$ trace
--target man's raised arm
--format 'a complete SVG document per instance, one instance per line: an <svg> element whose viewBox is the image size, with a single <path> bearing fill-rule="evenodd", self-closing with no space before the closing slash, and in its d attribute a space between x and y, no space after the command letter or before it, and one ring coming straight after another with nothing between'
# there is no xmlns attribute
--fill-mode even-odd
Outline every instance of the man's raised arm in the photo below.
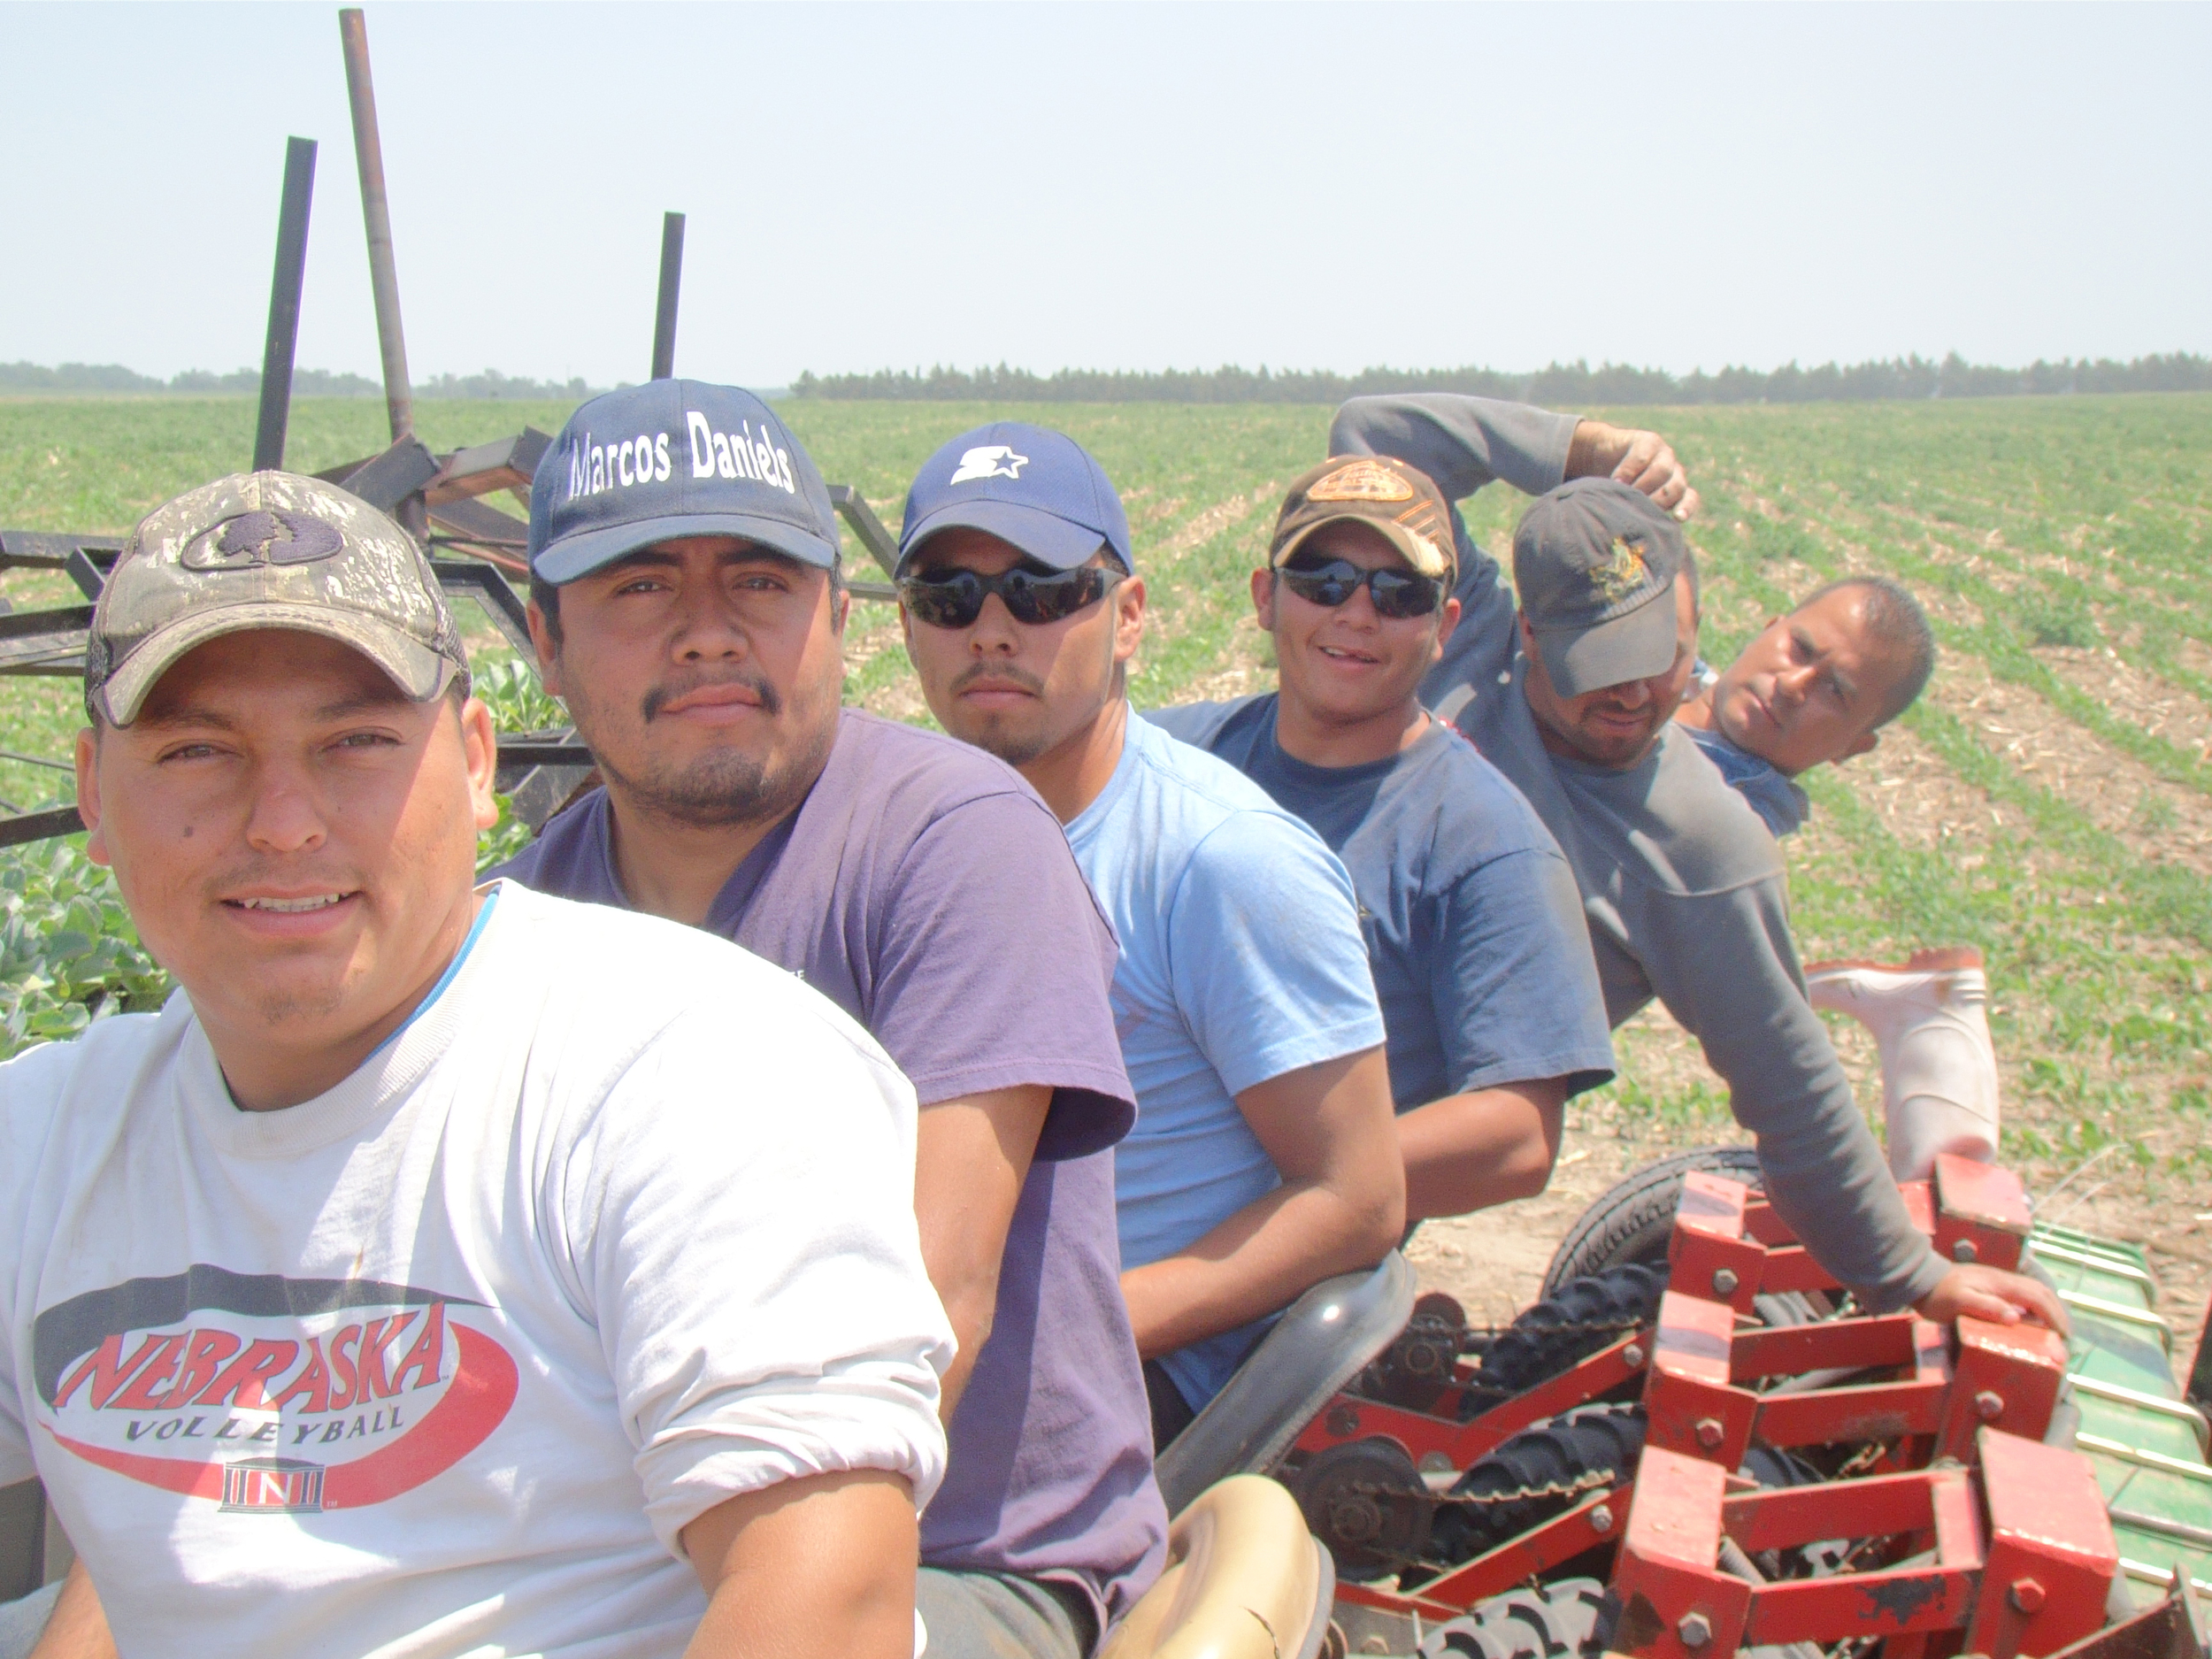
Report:
<svg viewBox="0 0 2212 1659"><path fill-rule="evenodd" d="M1457 502L1497 480L1532 495L1542 495L1569 479L1609 475L1632 485L1684 519L1694 513L1698 500L1672 448L1655 433L1504 401L1456 394L1408 394L1354 398L1340 407L1330 434L1331 454L1385 454L1407 462L1434 478L1448 501Z"/></svg>

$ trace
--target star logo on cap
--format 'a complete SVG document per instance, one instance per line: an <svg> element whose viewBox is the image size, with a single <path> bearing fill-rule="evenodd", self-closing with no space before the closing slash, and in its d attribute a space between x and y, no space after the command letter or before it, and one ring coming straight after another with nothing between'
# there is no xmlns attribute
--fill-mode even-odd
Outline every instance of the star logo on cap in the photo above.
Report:
<svg viewBox="0 0 2212 1659"><path fill-rule="evenodd" d="M950 485L998 477L1018 480L1021 467L1028 463L1030 457L1017 453L1009 446L1002 444L972 448L964 451L955 472L948 481Z"/></svg>
<svg viewBox="0 0 2212 1659"><path fill-rule="evenodd" d="M1646 580L1648 572L1647 565L1640 548L1624 538L1614 539L1612 556L1606 565L1592 568L1589 579L1593 587L1608 603L1617 603Z"/></svg>

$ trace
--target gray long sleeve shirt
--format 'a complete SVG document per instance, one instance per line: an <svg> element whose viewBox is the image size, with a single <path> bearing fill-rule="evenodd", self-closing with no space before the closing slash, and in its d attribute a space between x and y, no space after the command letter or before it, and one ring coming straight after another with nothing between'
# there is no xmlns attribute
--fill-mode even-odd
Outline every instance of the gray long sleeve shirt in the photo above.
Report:
<svg viewBox="0 0 2212 1659"><path fill-rule="evenodd" d="M1778 847L1755 816L1685 733L1670 725L1653 753L1628 771L1606 771L1545 750L1521 682L1525 667L1515 650L1514 605L1495 563L1460 529L1462 621L1444 660L1423 685L1425 701L1455 724L1518 787L1550 829L1575 870L1611 1025L1617 1026L1656 996L1701 1045L1709 1064L1729 1084L1732 1113L1755 1135L1770 1200L1820 1263L1873 1307L1886 1311L1924 1298L1947 1270L1911 1224L1819 1019L1809 1005L1788 923L1786 879ZM1498 477L1536 493L1560 483L1574 419L1471 397L1430 395L1353 400L1337 415L1332 450L1389 454L1429 472L1451 501Z"/></svg>

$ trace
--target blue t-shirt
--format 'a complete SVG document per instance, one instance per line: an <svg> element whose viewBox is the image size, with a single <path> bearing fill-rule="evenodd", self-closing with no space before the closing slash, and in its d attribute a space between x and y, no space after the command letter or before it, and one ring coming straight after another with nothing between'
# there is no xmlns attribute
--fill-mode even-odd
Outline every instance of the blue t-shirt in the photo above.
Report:
<svg viewBox="0 0 2212 1659"><path fill-rule="evenodd" d="M711 906L706 926L799 975L866 1027L914 1084L923 1106L1002 1087L1050 1084L1054 1100L1008 1232L992 1329L950 1424L948 1477L921 1520L921 1560L931 1567L1028 1574L1079 1586L1104 1620L1122 1615L1160 1571L1167 1517L1152 1475L1148 1407L1118 1277L1111 1147L1127 1132L1135 1110L1108 1003L1116 944L1050 811L1010 766L950 738L847 710L826 767L803 803L747 856ZM495 873L560 896L628 907L613 861L607 797L597 790L547 824L538 841ZM639 964L608 964L609 972L645 972Z"/></svg>
<svg viewBox="0 0 2212 1659"><path fill-rule="evenodd" d="M1405 751L1380 761L1345 767L1318 767L1286 754L1277 742L1275 695L1152 710L1147 718L1232 764L1317 831L1349 869L1386 1025L1393 1096L1401 1112L1460 1092L1564 1076L1571 1094L1603 1084L1615 1070L1604 1005L1573 872L1541 821L1516 788L1463 737L1440 721Z"/></svg>
<svg viewBox="0 0 2212 1659"><path fill-rule="evenodd" d="M1809 816L1810 800L1802 787L1764 759L1738 746L1719 730L1685 726L1685 730L1732 787L1737 789L1778 840L1796 832Z"/></svg>
<svg viewBox="0 0 2212 1659"><path fill-rule="evenodd" d="M1281 1183L1276 1168L1235 1104L1236 1094L1285 1073L1378 1046L1384 1039L1348 879L1317 837L1233 769L1133 717L1117 769L1103 792L1066 827L1069 841L1121 944L1111 991L1117 1033L1139 1104L1138 1125L1115 1150L1118 1219L1125 1267L1142 1266L1178 1252ZM1210 1401L1269 1323L1265 1319L1165 1356L1161 1362L1194 1409Z"/></svg>

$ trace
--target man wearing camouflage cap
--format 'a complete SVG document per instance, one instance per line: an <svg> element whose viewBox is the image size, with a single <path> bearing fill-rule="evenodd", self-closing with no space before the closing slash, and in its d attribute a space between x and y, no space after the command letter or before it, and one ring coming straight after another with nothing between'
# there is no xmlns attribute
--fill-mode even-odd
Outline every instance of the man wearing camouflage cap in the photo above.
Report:
<svg viewBox="0 0 2212 1659"><path fill-rule="evenodd" d="M1557 1156L1566 1100L1611 1078L1612 1053L1573 877L1552 837L1514 787L1456 732L1423 710L1418 688L1461 622L1452 525L1437 486L1416 468L1388 457L1342 456L1320 465L1292 485L1251 594L1279 668L1279 691L1230 702L1158 709L1149 719L1234 764L1315 829L1346 864L1356 892L1381 1011L1410 1219L1463 1213L1540 1192Z"/></svg>
<svg viewBox="0 0 2212 1659"><path fill-rule="evenodd" d="M1784 872L1774 840L1671 717L1692 681L1699 612L1695 560L1675 520L1648 497L1614 479L1573 480L1540 498L1522 518L1512 545L1518 649L1500 693L1464 702L1457 724L1531 802L1574 867L1610 1023L1617 1027L1656 998L1697 1041L1729 1087L1732 1113L1755 1137L1768 1197L1824 1267L1878 1311L1911 1306L1937 1321L1965 1314L2010 1324L2030 1312L2063 1331L2064 1313L2042 1284L1984 1265L1945 1263L1911 1224L1805 987L1789 928Z"/></svg>
<svg viewBox="0 0 2212 1659"><path fill-rule="evenodd" d="M120 1015L0 1066L0 1487L37 1476L81 1555L44 1646L146 1653L910 1654L917 1517L945 1462L935 1404L952 1341L911 1222L913 1091L865 1033L793 978L696 931L473 879L478 831L494 822L495 739L433 572L394 522L327 484L266 472L218 480L150 514L117 559L91 621L77 779L91 857L111 867L142 939L181 987L158 1015Z"/></svg>

